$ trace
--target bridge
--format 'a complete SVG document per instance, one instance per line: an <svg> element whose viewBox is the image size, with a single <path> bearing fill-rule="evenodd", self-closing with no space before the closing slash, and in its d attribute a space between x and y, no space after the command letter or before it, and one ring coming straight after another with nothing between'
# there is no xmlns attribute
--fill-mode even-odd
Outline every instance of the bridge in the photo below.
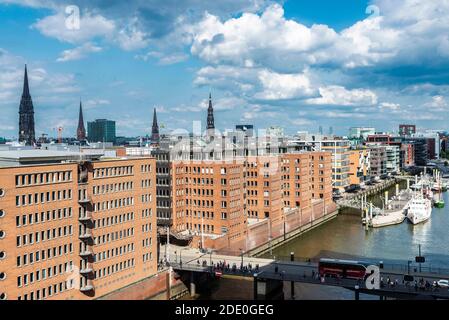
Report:
<svg viewBox="0 0 449 320"><path fill-rule="evenodd" d="M252 278L254 285L254 299L273 299L283 295L284 284L290 283L290 296L295 297L294 283L304 283L325 286L336 286L354 291L354 298L358 301L360 293L378 296L382 299L388 298L407 299L449 299L449 292L448 288L432 286L433 282L443 279L449 279L449 270L438 268L426 268L420 272L417 266L379 263L381 280L379 289L368 289L365 281L342 278L320 277L318 273L318 261L300 261L292 255L289 260L257 258L234 255L222 255L211 252L203 253L193 249L183 250L179 257L177 252L170 254L169 265L179 277L183 277L189 282L190 292L194 296L196 288L196 281L200 275L209 279L224 276L232 276L248 278ZM412 276L414 281L405 281L403 276ZM426 280L431 286L423 286Z"/></svg>

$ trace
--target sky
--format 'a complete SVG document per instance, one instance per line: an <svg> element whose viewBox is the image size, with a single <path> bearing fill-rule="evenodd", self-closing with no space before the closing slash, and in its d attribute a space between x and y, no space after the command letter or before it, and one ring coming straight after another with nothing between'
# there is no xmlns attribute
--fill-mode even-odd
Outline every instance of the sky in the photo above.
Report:
<svg viewBox="0 0 449 320"><path fill-rule="evenodd" d="M63 136L75 136L80 98L83 102L85 122L104 117L117 122L117 136L137 136L150 134L153 108L157 108L159 123L163 125L162 132L177 130L192 131L192 121L201 121L205 127L208 94L212 93L217 130L233 129L236 124L252 124L259 129L274 125L283 127L290 134L300 131L317 132L320 125L326 132L331 125L334 133L345 135L351 126L373 126L379 131L397 131L400 123L416 124L421 129L448 129L447 114L449 106L449 0L316 0L312 1L230 0L205 1L193 0L129 0L0 0L0 136L16 139L18 130L18 111L22 89L24 64L28 65L30 88L35 110L36 135L46 134L56 136L57 127L63 127Z"/></svg>

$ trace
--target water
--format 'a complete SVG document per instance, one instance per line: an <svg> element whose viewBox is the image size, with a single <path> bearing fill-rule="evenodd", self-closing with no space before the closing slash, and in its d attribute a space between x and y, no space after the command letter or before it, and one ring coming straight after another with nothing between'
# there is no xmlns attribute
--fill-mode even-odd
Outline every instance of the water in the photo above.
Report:
<svg viewBox="0 0 449 320"><path fill-rule="evenodd" d="M415 226L405 220L402 224L374 229L365 230L361 222L360 212L346 210L331 221L307 233L288 243L273 250L272 254L276 257L290 257L290 252L294 252L296 257L309 258L328 257L349 259L363 257L367 260L390 262L406 265L409 260L414 261L418 253L418 246L421 245L421 254L426 257L426 263L422 265L423 269L430 267L434 270L440 268L449 269L449 193L447 192L442 194L447 206L441 209L433 208L430 220ZM296 299L339 299L350 300L354 299L354 292L336 287L327 287L295 283ZM200 299L221 299L225 298L244 299L251 296L252 284L246 281L238 290L229 290L229 285L220 283L209 293L200 297ZM381 207L383 192L369 200L375 205ZM287 282L284 286L285 297L289 299L290 286ZM378 299L378 297L361 294L359 299ZM390 197L395 193L394 185L389 191ZM400 187L404 188L406 184L402 183ZM412 262L412 268L417 266ZM271 257L268 253L265 257Z"/></svg>
<svg viewBox="0 0 449 320"><path fill-rule="evenodd" d="M421 254L426 257L426 263L422 266L431 267L449 268L449 192L442 195L446 205L443 209L433 208L431 218L422 224L413 225L406 220L401 224L374 229L365 230L361 223L361 219L359 215L342 214L333 220L310 232L272 251L274 256L289 256L292 251L297 257L366 257L375 260L394 261L405 263L409 260L414 260L418 253L418 248L421 244Z"/></svg>

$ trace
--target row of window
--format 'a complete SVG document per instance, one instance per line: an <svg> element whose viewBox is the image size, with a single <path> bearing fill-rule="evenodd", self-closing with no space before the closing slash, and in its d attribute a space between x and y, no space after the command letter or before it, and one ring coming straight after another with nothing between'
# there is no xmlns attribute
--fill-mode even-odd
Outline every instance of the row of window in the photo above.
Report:
<svg viewBox="0 0 449 320"><path fill-rule="evenodd" d="M16 195L16 205L17 207L36 204L42 204L57 201L68 200L72 199L72 189L67 190L51 191L39 193L20 195Z"/></svg>
<svg viewBox="0 0 449 320"><path fill-rule="evenodd" d="M47 222L64 219L72 217L72 209L70 206L69 208L53 209L55 210L31 214L26 215L16 216L16 227L31 225L38 223L42 223Z"/></svg>
<svg viewBox="0 0 449 320"><path fill-rule="evenodd" d="M147 203L152 201L152 194L143 194L142 196L141 194L141 199L142 203Z"/></svg>
<svg viewBox="0 0 449 320"><path fill-rule="evenodd" d="M146 165L141 165L141 171L142 173L146 173L151 172L151 165L149 164L144 164Z"/></svg>
<svg viewBox="0 0 449 320"><path fill-rule="evenodd" d="M122 239L133 236L134 234L134 228L129 228L127 229L126 229L109 233L95 237L94 240L95 245L99 245L111 242L117 240Z"/></svg>
<svg viewBox="0 0 449 320"><path fill-rule="evenodd" d="M122 214L117 215L94 220L94 228L110 227L111 226L131 221L135 220L134 219L134 214L135 213L131 212L130 213Z"/></svg>
<svg viewBox="0 0 449 320"><path fill-rule="evenodd" d="M58 172L50 172L31 174L15 175L15 183L16 187L37 185L62 182L70 182L72 179L72 171L60 171Z"/></svg>
<svg viewBox="0 0 449 320"><path fill-rule="evenodd" d="M36 270L28 274L21 275L17 277L17 286L19 287L26 286L35 282L38 281L49 279L56 276L66 274L73 270L73 263L74 262L70 261L65 263L41 269Z"/></svg>
<svg viewBox="0 0 449 320"><path fill-rule="evenodd" d="M129 244L99 252L94 255L94 260L95 262L99 262L125 254L132 252L134 252L134 243L129 243Z"/></svg>
<svg viewBox="0 0 449 320"><path fill-rule="evenodd" d="M96 178L114 177L128 175L132 175L133 173L133 166L117 166L119 167L102 168L94 169L93 173L93 177Z"/></svg>
<svg viewBox="0 0 449 320"><path fill-rule="evenodd" d="M68 226L63 226L56 228L49 229L31 233L23 235L18 235L16 238L16 243L17 247L25 246L29 244L30 245L36 243L36 244L42 241L46 241L53 240L59 238L73 235L73 229L72 225L66 225Z"/></svg>
<svg viewBox="0 0 449 320"><path fill-rule="evenodd" d="M111 193L125 191L133 190L134 185L132 181L130 182L125 182L110 184L108 184L93 186L93 195L97 195Z"/></svg>
<svg viewBox="0 0 449 320"><path fill-rule="evenodd" d="M71 243L56 247L45 249L38 251L30 253L25 254L21 256L17 256L17 267L25 266L29 264L33 264L33 263L50 259L62 256L73 252L73 244Z"/></svg>
<svg viewBox="0 0 449 320"><path fill-rule="evenodd" d="M200 234L201 230L201 225L203 226L203 230L202 232L207 233L214 233L214 225L203 224L197 224L187 223L187 228L192 231L195 232L199 232Z"/></svg>
<svg viewBox="0 0 449 320"><path fill-rule="evenodd" d="M100 202L98 203L94 203L93 207L95 212L107 210L124 207L134 205L134 198L132 197L126 197L128 198L123 198L107 201Z"/></svg>
<svg viewBox="0 0 449 320"><path fill-rule="evenodd" d="M95 279L97 279L105 277L124 270L134 267L135 263L135 260L136 259L132 258L112 265L107 267L105 267L95 271Z"/></svg>
<svg viewBox="0 0 449 320"><path fill-rule="evenodd" d="M57 284L51 285L45 288L39 289L28 294L24 294L23 296L18 296L18 300L37 300L46 299L47 297L51 297L59 293L60 293L64 292L73 288L73 281L69 281L69 282L64 281Z"/></svg>

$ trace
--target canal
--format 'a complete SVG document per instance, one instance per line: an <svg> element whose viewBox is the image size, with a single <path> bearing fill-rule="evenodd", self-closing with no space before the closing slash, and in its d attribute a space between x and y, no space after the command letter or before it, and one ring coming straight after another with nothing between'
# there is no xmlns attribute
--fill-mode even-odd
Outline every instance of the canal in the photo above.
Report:
<svg viewBox="0 0 449 320"><path fill-rule="evenodd" d="M445 208L440 209L434 208L431 217L428 221L418 225L412 225L406 219L402 224L375 229L365 230L361 222L360 212L344 210L333 220L279 247L264 255L266 257L289 257L292 251L296 257L305 258L318 258L323 257L347 259L357 259L361 257L367 260L406 264L408 260L414 261L418 253L418 248L421 244L421 253L426 259L425 267L449 269L449 192L444 192L443 197L446 204ZM312 285L295 284L296 299L354 299L354 293L348 290L334 287L324 287ZM229 287L237 287L237 281L233 280L216 286L210 293L199 298L206 299L235 298L235 299L246 298L252 293L252 284L238 281L240 289L228 291ZM382 206L383 193L369 199L377 206ZM286 299L289 299L289 284L285 284L284 289ZM377 299L379 298L361 294L360 299ZM388 190L391 198L395 192L394 186ZM406 182L400 184L401 189L406 187Z"/></svg>
<svg viewBox="0 0 449 320"><path fill-rule="evenodd" d="M414 225L405 220L402 224L380 228L365 230L361 222L360 214L345 209L333 220L272 251L273 256L289 256L292 251L299 257L312 258L324 257L337 258L366 257L375 260L395 261L407 263L408 260L413 260L418 254L418 248L420 244L422 253L426 258L426 266L449 268L449 206L441 209L433 208L431 218L422 224ZM449 193L445 191L442 195L446 204L449 204ZM380 195L371 200L377 205L381 207ZM394 186L389 191L390 197L394 192Z"/></svg>

